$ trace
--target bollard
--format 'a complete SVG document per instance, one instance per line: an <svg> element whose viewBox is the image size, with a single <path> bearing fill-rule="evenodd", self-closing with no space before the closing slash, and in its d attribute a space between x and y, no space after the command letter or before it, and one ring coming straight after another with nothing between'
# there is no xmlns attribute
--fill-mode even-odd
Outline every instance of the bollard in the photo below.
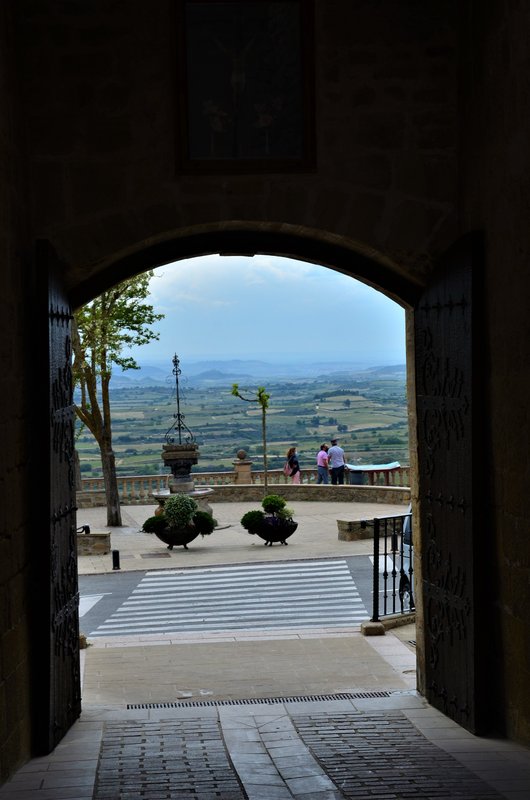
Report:
<svg viewBox="0 0 530 800"><path fill-rule="evenodd" d="M120 561L119 550L112 550L112 560L113 570L119 570L120 568Z"/></svg>

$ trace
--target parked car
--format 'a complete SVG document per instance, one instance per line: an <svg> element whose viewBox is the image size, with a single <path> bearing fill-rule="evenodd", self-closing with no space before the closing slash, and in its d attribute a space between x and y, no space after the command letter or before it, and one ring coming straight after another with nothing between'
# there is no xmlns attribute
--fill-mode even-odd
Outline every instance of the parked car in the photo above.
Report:
<svg viewBox="0 0 530 800"><path fill-rule="evenodd" d="M402 613L415 610L415 605L413 587L414 560L412 514L412 506L410 504L407 510L407 515L403 523L401 547L396 555L400 563L396 564L400 574L399 589L399 596Z"/></svg>

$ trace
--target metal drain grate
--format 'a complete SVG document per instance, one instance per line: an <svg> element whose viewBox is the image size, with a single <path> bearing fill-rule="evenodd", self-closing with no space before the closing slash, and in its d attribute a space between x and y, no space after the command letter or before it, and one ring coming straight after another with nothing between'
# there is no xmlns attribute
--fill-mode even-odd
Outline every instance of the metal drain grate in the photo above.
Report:
<svg viewBox="0 0 530 800"><path fill-rule="evenodd" d="M393 693L388 691L376 691L372 692L341 693L321 695L295 696L264 698L232 699L228 700L198 700L157 703L149 703L127 704L126 709L131 710L162 709L193 707L236 706L241 706L262 704L271 705L287 702L301 702L358 699L373 699L390 697Z"/></svg>
<svg viewBox="0 0 530 800"><path fill-rule="evenodd" d="M140 554L140 558L146 559L157 558L171 558L171 554L169 553L161 552L163 553L142 553Z"/></svg>

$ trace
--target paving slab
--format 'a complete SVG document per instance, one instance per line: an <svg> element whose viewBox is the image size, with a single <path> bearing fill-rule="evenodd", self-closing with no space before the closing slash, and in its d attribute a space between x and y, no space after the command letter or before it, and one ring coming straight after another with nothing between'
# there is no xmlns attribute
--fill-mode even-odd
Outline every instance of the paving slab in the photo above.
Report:
<svg viewBox="0 0 530 800"><path fill-rule="evenodd" d="M405 512L406 505L366 503L297 501L289 502L298 523L298 530L289 538L287 546L277 544L266 548L262 540L249 534L239 523L245 511L261 508L259 502L216 503L212 501L212 511L220 526L210 536L198 537L185 549L178 547L170 551L155 535L141 532L142 523L154 513L155 505L122 506L123 528L113 528L106 525L106 508L80 509L77 514L79 525L89 524L91 531L111 531L111 550L119 551L120 570L171 569L178 567L196 567L231 564L272 562L299 559L340 557L373 553L373 539L346 542L338 539L337 519L372 519L376 516L390 516ZM112 553L104 555L78 556L78 574L99 574L113 571Z"/></svg>

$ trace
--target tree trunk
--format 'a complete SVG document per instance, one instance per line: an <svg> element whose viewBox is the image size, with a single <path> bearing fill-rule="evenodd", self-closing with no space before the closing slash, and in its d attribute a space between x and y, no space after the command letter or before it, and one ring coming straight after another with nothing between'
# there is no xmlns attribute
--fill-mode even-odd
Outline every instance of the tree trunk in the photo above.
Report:
<svg viewBox="0 0 530 800"><path fill-rule="evenodd" d="M101 459L105 489L107 512L107 526L122 526L120 502L118 488L115 465L115 458L111 443L105 437L100 444Z"/></svg>
<svg viewBox="0 0 530 800"><path fill-rule="evenodd" d="M268 466L267 451L266 428L266 412L265 408L262 408L262 426L263 448L264 474L264 492L266 497L268 494Z"/></svg>

